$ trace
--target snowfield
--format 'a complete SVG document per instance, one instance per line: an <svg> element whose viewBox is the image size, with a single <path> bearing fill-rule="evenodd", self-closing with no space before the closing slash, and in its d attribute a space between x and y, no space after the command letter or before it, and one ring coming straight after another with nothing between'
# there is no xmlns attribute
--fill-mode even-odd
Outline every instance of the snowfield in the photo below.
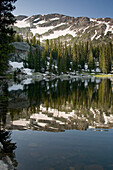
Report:
<svg viewBox="0 0 113 170"><path fill-rule="evenodd" d="M49 15L42 15L39 17L38 15L34 20L34 16L26 18L20 21L16 20L18 21L14 25L20 28L22 28L29 27L31 32L33 33L33 36L35 36L35 34L39 34L41 42L47 39L53 39L57 38L61 36L65 36L68 34L73 35L71 36L76 37L77 36L82 37L82 34L87 33L89 33L92 28L97 26L99 30L100 28L100 25L103 25L103 23L106 27L104 31L104 36L106 36L108 32L109 32L113 33L113 29L112 22L109 21L109 22L104 19L104 18L102 19L90 18L90 23L86 25L86 27L85 29L83 25L82 27L82 23L79 27L78 23L72 21L72 23L71 23L70 19L68 23L68 18L65 20L63 19L67 17L68 16L64 16L60 15L61 16L56 15L49 18ZM95 34L90 36L92 42L94 39L98 40L103 35L100 35L100 30L97 31L95 28ZM67 27L62 30L63 29L58 27L63 26L61 25L66 25ZM32 24L35 27L31 27ZM55 29L53 28L58 28L58 29L53 30ZM42 25L45 24L45 26ZM72 29L69 28L73 27L72 28ZM30 22L31 20L31 24ZM81 31L82 29L82 33ZM46 34L47 32L47 36ZM24 34L23 36L25 36Z"/></svg>
<svg viewBox="0 0 113 170"><path fill-rule="evenodd" d="M61 36L64 36L68 34L72 35L74 38L76 35L77 34L73 31L69 29L71 28L68 28L64 30L54 31L54 33L53 33L48 36L43 36L40 40L42 41L48 39L53 39L57 38Z"/></svg>
<svg viewBox="0 0 113 170"><path fill-rule="evenodd" d="M30 76L32 75L32 72L35 71L28 68L24 68L23 63L24 62L15 62L9 61L9 65L12 66L13 70L15 70L20 69L22 73L23 73Z"/></svg>
<svg viewBox="0 0 113 170"><path fill-rule="evenodd" d="M37 28L32 28L31 31L33 34L34 36L36 33L40 34L40 35L45 33L48 32L48 31L61 26L65 24L66 23L62 23L55 26L44 27L40 27L38 24L39 24L38 22L36 27ZM43 37L43 39L44 39L44 38Z"/></svg>
<svg viewBox="0 0 113 170"><path fill-rule="evenodd" d="M23 68L23 62L15 62L9 61L9 63L13 68L14 69L18 69L16 68L20 69Z"/></svg>
<svg viewBox="0 0 113 170"><path fill-rule="evenodd" d="M15 26L19 27L20 28L30 27L30 24L27 20L26 22L26 18L21 21L16 21ZM27 19L28 19L28 18L27 17Z"/></svg>

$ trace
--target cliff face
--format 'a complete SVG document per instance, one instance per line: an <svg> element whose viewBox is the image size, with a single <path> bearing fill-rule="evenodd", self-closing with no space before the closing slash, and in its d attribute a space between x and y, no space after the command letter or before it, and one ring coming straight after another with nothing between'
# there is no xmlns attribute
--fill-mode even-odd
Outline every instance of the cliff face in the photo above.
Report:
<svg viewBox="0 0 113 170"><path fill-rule="evenodd" d="M76 42L81 41L89 41L87 40L96 41L108 41L112 39L113 39L113 19L109 18L97 18L79 17L75 18L59 14L48 14L46 15L34 15L30 17L24 16L21 15L16 17L17 21L14 26L14 29L18 32L16 33L22 34L24 38L29 38L33 36L34 34L37 38L37 40L40 36L40 40L43 41L47 39L55 39L59 37L63 40L67 40L71 43L74 39Z"/></svg>

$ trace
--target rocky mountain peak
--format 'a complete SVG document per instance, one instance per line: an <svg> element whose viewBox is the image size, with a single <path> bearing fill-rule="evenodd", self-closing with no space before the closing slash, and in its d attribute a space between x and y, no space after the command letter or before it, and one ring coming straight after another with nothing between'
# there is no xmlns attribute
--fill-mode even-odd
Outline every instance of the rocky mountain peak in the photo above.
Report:
<svg viewBox="0 0 113 170"><path fill-rule="evenodd" d="M35 35L37 39L40 37L40 40L43 41L47 39L57 39L59 36L62 41L67 40L70 42L72 42L74 37L76 42L79 41L87 41L91 40L100 41L108 41L113 39L113 19L109 18L96 18L80 17L76 17L76 18L69 16L64 15L56 13L53 14L41 15L40 14L31 16L29 17L22 15L20 15L16 17L17 21L15 25L14 24L14 28L17 32L18 33L23 35L24 38L27 35L29 39L30 37ZM107 35L107 39L106 37Z"/></svg>

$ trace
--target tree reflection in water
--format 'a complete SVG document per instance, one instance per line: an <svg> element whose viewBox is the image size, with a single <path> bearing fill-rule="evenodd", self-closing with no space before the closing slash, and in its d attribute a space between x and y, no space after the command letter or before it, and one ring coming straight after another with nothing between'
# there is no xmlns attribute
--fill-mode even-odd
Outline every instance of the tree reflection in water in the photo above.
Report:
<svg viewBox="0 0 113 170"><path fill-rule="evenodd" d="M1 160L6 164L7 164L10 169L15 167L16 168L18 164L15 158L15 155L16 143L13 143L11 139L11 132L9 131L0 131L0 142L2 145L1 151L0 154L0 160Z"/></svg>
<svg viewBox="0 0 113 170"><path fill-rule="evenodd" d="M5 162L5 164L8 168L9 169L14 169L16 168L18 163L17 162L15 159L15 155L16 143L13 143L11 139L11 131L6 131L4 127L6 122L7 109L8 105L8 86L6 82L2 82L1 84L0 82L0 88L1 92L0 97L0 161L1 159L0 167L1 169L2 164L4 164Z"/></svg>
<svg viewBox="0 0 113 170"><path fill-rule="evenodd" d="M112 83L110 79L80 79L76 80L62 81L58 79L51 81L42 81L27 85L23 85L23 90L21 89L15 90L11 90L7 92L8 98L4 103L6 103L6 108L4 109L4 113L2 117L2 121L6 119L6 123L4 123L5 128L10 130L13 129L23 130L28 129L51 131L64 131L67 129L71 129L86 130L90 126L96 127L111 128L113 124L112 115L113 117L113 102ZM3 111L3 106L2 109Z"/></svg>
<svg viewBox="0 0 113 170"><path fill-rule="evenodd" d="M15 137L16 141L21 143L22 148L19 152L17 148L17 156L22 149L27 150L29 154L22 152L20 154L20 160L18 159L19 165L15 159L15 154L16 144L11 141L11 134L10 130L23 130L27 129L48 131L55 132L63 132L68 129L86 130L91 126L95 128L108 129L113 127L113 100L112 81L109 79L82 79L65 81L57 80L58 79L51 81L44 81L36 82L32 84L26 85L19 84L20 89L13 88L7 89L7 83L0 94L0 124L1 122L0 141L3 146L2 152L0 152L0 158L2 161L4 157L8 156L11 160L12 164L15 168L20 166L20 170L25 164L26 169L30 168L29 165L33 166L35 161L37 169L37 164L41 166L40 162L42 154L42 165L45 169L44 163L45 161L52 163L52 161L56 163L56 157L60 162L58 168L61 166L62 160L67 157L64 161L62 165L62 170L66 165L67 167L72 160L72 166L70 168L75 166L75 162L81 164L81 162L86 165L92 164L92 159L98 169L98 162L101 161L102 165L107 164L106 169L109 169L108 162L112 167L112 137L110 140L111 133L107 133L109 134L99 132L95 133L89 130L85 133L78 131L75 133L72 131L64 133L44 133L40 132L26 131L26 133L21 133L22 137L20 140ZM63 135L67 135L67 139L71 142L69 143L70 148L66 150L66 142L65 137L63 140ZM56 155L53 153L52 158L50 153L50 159L47 157L50 150L55 151ZM35 158L36 154L39 157L39 163ZM53 139L53 145L50 145L50 139ZM57 140L59 148L58 150L55 144ZM69 133L75 134L74 139ZM59 139L61 139L62 144L59 146ZM86 136L85 143L82 139ZM45 145L45 155L43 150ZM24 160L22 159L22 155L26 159ZM34 156L32 161L31 154ZM25 134L27 134L27 138L25 138ZM77 133L79 138L76 138ZM34 135L33 141L31 140L33 136ZM39 138L40 134L43 137ZM18 131L17 134L21 132ZM56 138L53 137L54 134ZM80 139L80 141L75 139ZM109 139L111 142L109 144ZM70 159L70 154L72 156ZM93 136L94 138L89 137ZM22 144L25 142L25 145ZM57 150L59 153L58 155Z"/></svg>

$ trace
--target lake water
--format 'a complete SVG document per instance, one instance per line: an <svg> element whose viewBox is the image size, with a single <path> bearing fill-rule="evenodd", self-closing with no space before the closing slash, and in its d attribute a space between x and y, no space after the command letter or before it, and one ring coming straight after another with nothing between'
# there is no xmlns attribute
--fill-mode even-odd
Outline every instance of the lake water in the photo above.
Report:
<svg viewBox="0 0 113 170"><path fill-rule="evenodd" d="M9 156L16 169L21 170L91 170L113 169L113 79L87 78L78 78L64 81L59 79L38 81L9 82L1 81L0 104L0 112L1 140L4 145L4 149L0 155L0 160L7 155Z"/></svg>

